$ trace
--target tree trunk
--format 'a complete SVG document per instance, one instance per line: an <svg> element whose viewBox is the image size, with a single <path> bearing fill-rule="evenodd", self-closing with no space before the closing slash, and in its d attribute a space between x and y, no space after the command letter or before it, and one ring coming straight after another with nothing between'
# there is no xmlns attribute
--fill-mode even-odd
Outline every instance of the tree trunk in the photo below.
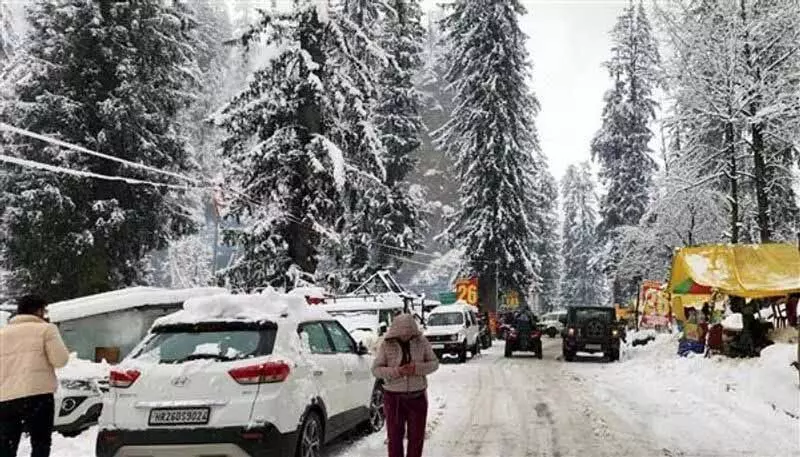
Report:
<svg viewBox="0 0 800 457"><path fill-rule="evenodd" d="M730 213L731 227L731 243L739 243L739 206L738 183L738 176L736 155L735 142L735 133L733 124L729 121L726 125L726 133L725 138L729 157L729 164L728 177L730 181L730 201L731 209Z"/></svg>
<svg viewBox="0 0 800 457"><path fill-rule="evenodd" d="M498 293L496 283L497 283L496 268L493 266L478 276L478 290L480 307L481 311L496 312L498 307L497 297Z"/></svg>
<svg viewBox="0 0 800 457"><path fill-rule="evenodd" d="M754 124L752 127L752 145L754 156L754 167L757 207L757 218L761 240L763 244L771 241L771 234L769 212L769 201L767 191L767 169L764 153L763 128L763 124Z"/></svg>

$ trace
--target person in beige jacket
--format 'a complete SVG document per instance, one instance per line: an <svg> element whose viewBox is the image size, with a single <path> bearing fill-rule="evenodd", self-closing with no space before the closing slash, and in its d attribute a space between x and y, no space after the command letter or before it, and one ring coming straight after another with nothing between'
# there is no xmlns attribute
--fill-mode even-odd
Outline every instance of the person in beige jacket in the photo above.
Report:
<svg viewBox="0 0 800 457"><path fill-rule="evenodd" d="M47 322L45 318L46 301L37 296L25 296L18 301L17 315L9 321L8 325L0 329L0 457L15 457L24 427L29 432L32 450L31 457L49 457L54 417L54 394L58 386L55 370L66 365L69 355L56 326Z"/></svg>
<svg viewBox="0 0 800 457"><path fill-rule="evenodd" d="M408 441L407 457L421 457L423 448L428 406L426 376L438 370L439 362L430 344L419 329L412 314L402 314L395 317L378 349L373 366L373 374L384 381L384 410L386 421L389 457L404 457L404 439L407 429Z"/></svg>

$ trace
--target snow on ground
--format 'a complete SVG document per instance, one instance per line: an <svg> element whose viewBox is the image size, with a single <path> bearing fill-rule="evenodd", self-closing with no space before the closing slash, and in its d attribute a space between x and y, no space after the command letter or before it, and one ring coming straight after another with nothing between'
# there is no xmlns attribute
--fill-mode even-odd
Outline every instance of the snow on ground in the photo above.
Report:
<svg viewBox="0 0 800 457"><path fill-rule="evenodd" d="M620 412L633 431L643 435L654 435L666 449L680 449L686 455L732 455L785 456L800 454L800 410L797 372L789 366L796 356L796 345L778 344L765 349L759 359L733 359L717 356L706 358L700 355L684 358L676 357L677 337L670 335L660 335L654 343L627 350L621 364L575 367L581 371L590 374L591 384L598 399Z"/></svg>
<svg viewBox="0 0 800 457"><path fill-rule="evenodd" d="M573 364L560 361L560 339L544 340L544 361L522 354L510 359L504 358L502 342L463 365L447 361L430 378L426 457L570 457L658 457L745 457L784 457L800 454L800 420L789 415L798 415L798 375L789 366L797 347L781 343L765 350L760 359L682 358L676 356L677 341L671 335L659 335L656 340L645 346L626 348L622 363L606 363L596 358L585 357ZM336 441L324 453L324 457L386 457L385 432L365 436L350 436ZM53 457L91 457L94 453L95 428L75 440L54 436ZM20 455L25 455L29 448L25 444Z"/></svg>

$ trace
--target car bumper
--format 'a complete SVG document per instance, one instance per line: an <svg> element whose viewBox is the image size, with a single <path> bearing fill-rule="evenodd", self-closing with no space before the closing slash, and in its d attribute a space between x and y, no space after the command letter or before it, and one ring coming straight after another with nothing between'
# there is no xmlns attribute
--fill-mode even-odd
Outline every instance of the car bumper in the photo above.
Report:
<svg viewBox="0 0 800 457"><path fill-rule="evenodd" d="M445 354L450 355L457 355L464 351L466 347L464 343L431 343L433 349L438 358Z"/></svg>
<svg viewBox="0 0 800 457"><path fill-rule="evenodd" d="M64 435L76 435L89 428L97 423L102 411L102 403L95 403L88 407L85 412L81 414L75 419L69 422L56 423L54 430Z"/></svg>
<svg viewBox="0 0 800 457"><path fill-rule="evenodd" d="M297 432L281 433L272 425L262 427L252 428L233 427L214 429L204 428L190 429L108 430L101 430L97 437L96 457L169 457L202 456L255 457L270 457L293 456L297 441Z"/></svg>
<svg viewBox="0 0 800 457"><path fill-rule="evenodd" d="M611 350L618 350L620 346L619 340L615 340L603 342L585 341L570 339L566 339L564 342L564 348L570 352L583 352L594 353L605 352Z"/></svg>

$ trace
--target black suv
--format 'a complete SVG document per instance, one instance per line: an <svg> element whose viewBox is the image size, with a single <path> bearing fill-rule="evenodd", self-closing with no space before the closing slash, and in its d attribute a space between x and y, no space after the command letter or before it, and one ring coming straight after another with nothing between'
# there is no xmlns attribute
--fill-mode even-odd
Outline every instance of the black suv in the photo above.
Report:
<svg viewBox="0 0 800 457"><path fill-rule="evenodd" d="M614 307L604 307L574 306L568 308L566 316L561 319L565 327L562 331L562 351L565 361L574 361L577 352L602 353L611 361L619 360L620 350L620 339L621 335L616 318L616 313Z"/></svg>

